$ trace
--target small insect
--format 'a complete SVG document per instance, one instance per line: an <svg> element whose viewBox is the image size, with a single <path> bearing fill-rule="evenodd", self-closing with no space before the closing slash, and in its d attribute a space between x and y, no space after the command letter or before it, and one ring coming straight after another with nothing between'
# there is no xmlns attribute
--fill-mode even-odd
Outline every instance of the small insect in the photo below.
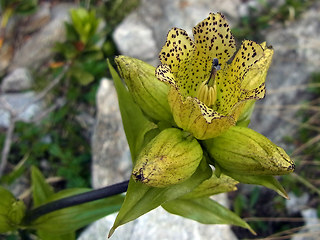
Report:
<svg viewBox="0 0 320 240"><path fill-rule="evenodd" d="M214 58L212 62L212 71L214 67L216 70L220 70L221 69L219 64L219 60L216 58Z"/></svg>
<svg viewBox="0 0 320 240"><path fill-rule="evenodd" d="M222 69L221 68L219 64L219 60L217 58L213 58L212 62L212 66L210 75L208 80L207 83L209 86L213 86L214 84L214 80L218 70Z"/></svg>

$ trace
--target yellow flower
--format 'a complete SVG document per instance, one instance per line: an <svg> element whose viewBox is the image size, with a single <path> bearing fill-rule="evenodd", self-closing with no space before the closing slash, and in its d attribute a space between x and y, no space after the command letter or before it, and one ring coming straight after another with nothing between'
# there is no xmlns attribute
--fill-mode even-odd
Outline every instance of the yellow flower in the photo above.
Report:
<svg viewBox="0 0 320 240"><path fill-rule="evenodd" d="M166 42L159 55L161 63L156 70L156 75L159 80L167 83L170 87L168 95L168 100L176 125L186 131L190 131L198 139L202 140L215 137L235 125L244 107L247 100L264 98L265 92L265 78L272 59L273 50L267 47L265 43L259 44L245 39L238 52L233 56L236 51L235 41L231 33L230 28L223 15L219 13L212 14L193 28L194 42L183 29L174 28L169 31ZM233 60L229 63L232 56Z"/></svg>

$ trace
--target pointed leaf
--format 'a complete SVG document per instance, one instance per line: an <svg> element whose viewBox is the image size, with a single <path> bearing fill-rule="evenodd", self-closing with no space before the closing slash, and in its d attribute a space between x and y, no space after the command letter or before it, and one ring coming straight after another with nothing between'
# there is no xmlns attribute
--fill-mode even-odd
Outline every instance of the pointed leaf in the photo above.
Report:
<svg viewBox="0 0 320 240"><path fill-rule="evenodd" d="M49 213L38 218L31 223L29 227L35 229L46 232L59 235L67 234L78 229L87 225L90 223L110 214L119 211L119 210L124 199L124 196L120 195L110 197L66 208ZM81 193L88 191L88 189L68 189L60 192L51 196L48 200L52 201L73 195Z"/></svg>
<svg viewBox="0 0 320 240"><path fill-rule="evenodd" d="M202 160L202 162L194 174L187 180L182 183L174 185L169 187L163 188L159 188L149 187L139 182L135 182L131 177L129 184L125 200L121 208L112 228L109 233L109 237L111 236L117 227L131 221L148 212L154 209L162 204L166 202L177 198L191 191L205 180L211 176L212 172L211 168L207 164L205 160Z"/></svg>
<svg viewBox="0 0 320 240"><path fill-rule="evenodd" d="M258 176L242 175L229 172L228 172L224 170L222 171L227 175L228 175L234 179L242 183L251 184L261 185L266 187L275 191L281 196L287 199L288 199L288 196L286 192L282 186L277 179L273 176L266 176L268 175L262 176L264 175Z"/></svg>
<svg viewBox="0 0 320 240"><path fill-rule="evenodd" d="M256 234L251 227L237 215L233 212L211 199L207 198L201 198L199 199L177 199L168 202L162 205L165 210L173 214L180 215L180 216L194 220L204 224L228 224L238 226L245 228L249 230L254 234Z"/></svg>
<svg viewBox="0 0 320 240"><path fill-rule="evenodd" d="M31 171L31 175L32 187L31 185L32 190L34 207L36 207L42 204L47 201L48 198L54 194L52 187L47 183L46 182L44 177L36 166L32 166Z"/></svg>
<svg viewBox="0 0 320 240"><path fill-rule="evenodd" d="M150 130L156 128L155 124L147 120L138 106L133 100L132 96L123 84L119 76L108 60L108 64L115 86L118 96L118 100L123 124L129 146L133 162L135 162L137 156L143 144L145 134Z"/></svg>
<svg viewBox="0 0 320 240"><path fill-rule="evenodd" d="M73 232L65 234L60 234L58 235L50 233L52 232L41 231L37 231L37 233L38 237L42 240L75 240L76 238L75 232Z"/></svg>

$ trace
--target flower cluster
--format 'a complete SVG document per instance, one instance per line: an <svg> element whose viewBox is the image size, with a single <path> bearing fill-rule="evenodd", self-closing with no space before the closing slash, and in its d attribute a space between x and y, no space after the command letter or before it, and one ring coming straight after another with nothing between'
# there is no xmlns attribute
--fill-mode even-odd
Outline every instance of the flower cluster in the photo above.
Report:
<svg viewBox="0 0 320 240"><path fill-rule="evenodd" d="M115 59L121 76L124 80L133 99L142 111L146 118L153 123L152 134L146 134L144 143L133 161L134 165L132 176L133 181L141 183L145 186L168 189L172 186L177 187L194 177L199 169L205 166L209 167L211 173L198 183L178 197L184 199L201 198L222 192L235 190L238 182L263 185L276 191L286 198L286 192L273 176L287 174L294 170L294 163L282 148L277 146L264 136L249 128L250 117L256 100L264 98L265 94L265 79L272 59L273 49L264 43L260 44L249 40L243 41L238 51L236 51L236 43L225 18L221 13L212 14L193 28L193 41L184 30L175 27L169 31L166 41L159 55L161 64L156 68L140 60L124 56L119 56ZM212 175L212 166L215 170Z"/></svg>

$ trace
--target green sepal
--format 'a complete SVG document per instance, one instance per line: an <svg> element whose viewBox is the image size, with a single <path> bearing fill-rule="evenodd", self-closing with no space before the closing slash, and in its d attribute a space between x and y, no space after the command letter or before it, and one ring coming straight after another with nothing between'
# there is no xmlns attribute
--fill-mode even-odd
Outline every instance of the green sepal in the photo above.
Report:
<svg viewBox="0 0 320 240"><path fill-rule="evenodd" d="M204 224L228 224L242 227L248 229L251 233L256 234L252 228L248 224L232 211L221 205L215 201L209 198L200 198L198 199L176 199L172 201L167 202L161 205L163 208L170 213L174 214L197 221Z"/></svg>
<svg viewBox="0 0 320 240"><path fill-rule="evenodd" d="M135 182L131 177L129 184L125 200L109 233L109 237L111 236L117 227L133 220L165 203L165 202L170 201L190 192L205 180L209 178L212 174L212 170L208 165L205 159L203 159L196 171L191 177L182 183L171 186L164 188L159 188L151 187L139 182Z"/></svg>
<svg viewBox="0 0 320 240"><path fill-rule="evenodd" d="M218 178L214 172L211 177L203 182L191 192L181 197L181 198L186 199L199 198L208 197L217 194L225 192L236 191L237 187L236 186L239 182L228 176L224 174L221 174Z"/></svg>
<svg viewBox="0 0 320 240"><path fill-rule="evenodd" d="M261 185L266 187L277 192L279 195L287 199L289 199L287 194L285 190L279 182L274 176L270 176L266 175L265 176L261 175L258 176L242 175L226 171L227 170L223 170L223 173L242 183L250 184Z"/></svg>
<svg viewBox="0 0 320 240"><path fill-rule="evenodd" d="M146 118L139 107L134 101L131 95L122 82L119 76L108 60L108 64L114 83L117 92L120 111L121 113L122 121L129 146L133 162L135 162L136 158L140 151L143 145L144 141L145 134L151 130L156 128L157 126Z"/></svg>
<svg viewBox="0 0 320 240"><path fill-rule="evenodd" d="M44 215L36 219L30 223L27 227L33 229L39 230L58 235L64 235L83 227L103 217L113 213L119 211L125 196L119 195L114 196L70 207L55 211ZM61 191L51 196L46 202L46 203L77 194L83 193L88 191L92 189L80 188L74 188Z"/></svg>
<svg viewBox="0 0 320 240"><path fill-rule="evenodd" d="M245 106L240 115L236 124L237 126L248 127L249 123L250 123L252 114L254 109L256 100L250 100L245 103Z"/></svg>
<svg viewBox="0 0 320 240"><path fill-rule="evenodd" d="M33 199L33 207L37 207L42 204L46 202L48 198L54 194L54 192L51 186L46 182L44 177L41 173L37 167L33 166L31 168L31 178L32 186L31 184Z"/></svg>

